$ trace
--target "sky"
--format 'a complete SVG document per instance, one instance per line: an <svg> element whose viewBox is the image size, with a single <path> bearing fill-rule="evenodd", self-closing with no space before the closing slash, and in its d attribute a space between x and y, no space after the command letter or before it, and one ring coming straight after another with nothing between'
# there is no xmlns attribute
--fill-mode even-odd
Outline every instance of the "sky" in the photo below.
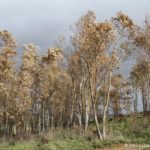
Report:
<svg viewBox="0 0 150 150"><path fill-rule="evenodd" d="M150 14L150 0L0 0L0 30L4 30L4 29L9 31L14 35L17 40L18 46L21 46L22 44L33 43L40 47L40 51L44 52L48 50L46 49L51 46L54 42L54 41L59 35L63 35L67 36L71 32L69 28L71 24L72 25L84 14L89 10L94 10L97 16L97 20L102 21L108 19L113 16L118 12L121 11L129 15L136 23L142 24L143 20L146 15Z"/></svg>

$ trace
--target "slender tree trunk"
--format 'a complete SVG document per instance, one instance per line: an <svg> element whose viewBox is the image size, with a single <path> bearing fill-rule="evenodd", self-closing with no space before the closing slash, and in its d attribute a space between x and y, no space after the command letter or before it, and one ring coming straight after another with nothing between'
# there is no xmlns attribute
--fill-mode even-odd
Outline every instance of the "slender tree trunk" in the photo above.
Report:
<svg viewBox="0 0 150 150"><path fill-rule="evenodd" d="M42 130L44 133L45 129L45 116L44 107L43 105L42 116Z"/></svg>
<svg viewBox="0 0 150 150"><path fill-rule="evenodd" d="M70 112L70 116L69 120L70 118L69 125L73 126L71 125L73 125L73 121L74 111L74 105L72 101L71 107L70 110L71 108ZM74 98L73 97L73 99L74 99Z"/></svg>
<svg viewBox="0 0 150 150"><path fill-rule="evenodd" d="M146 112L147 111L146 100L146 96L145 98L146 94L145 96L145 90L143 86L142 89L142 96L143 108L143 112Z"/></svg>
<svg viewBox="0 0 150 150"><path fill-rule="evenodd" d="M38 134L40 134L41 130L41 116L39 112L38 117Z"/></svg>
<svg viewBox="0 0 150 150"><path fill-rule="evenodd" d="M84 89L84 93L85 107L85 132L87 132L89 123L89 117L90 105L89 102L90 104L90 100L89 97L90 99L89 93L88 89L89 91L88 86L88 85L85 78L84 79L84 86L85 84Z"/></svg>
<svg viewBox="0 0 150 150"><path fill-rule="evenodd" d="M93 100L93 110L95 122L96 126L99 139L102 140L103 139L102 136L99 125L97 114L96 109L95 102Z"/></svg>
<svg viewBox="0 0 150 150"><path fill-rule="evenodd" d="M87 132L89 120L89 102L87 97L85 100L85 132Z"/></svg>
<svg viewBox="0 0 150 150"><path fill-rule="evenodd" d="M110 71L109 76L108 90L108 91L105 103L103 113L103 137L105 140L107 136L106 133L106 129L107 117L107 113L110 99L111 83L112 75L112 71Z"/></svg>
<svg viewBox="0 0 150 150"><path fill-rule="evenodd" d="M137 107L138 103L138 92L136 88L135 92L135 96L134 105L134 112L137 112L138 111Z"/></svg>
<svg viewBox="0 0 150 150"><path fill-rule="evenodd" d="M150 96L149 87L148 90L148 94L147 99L148 97L147 101L148 105L147 103L147 111L150 112Z"/></svg>

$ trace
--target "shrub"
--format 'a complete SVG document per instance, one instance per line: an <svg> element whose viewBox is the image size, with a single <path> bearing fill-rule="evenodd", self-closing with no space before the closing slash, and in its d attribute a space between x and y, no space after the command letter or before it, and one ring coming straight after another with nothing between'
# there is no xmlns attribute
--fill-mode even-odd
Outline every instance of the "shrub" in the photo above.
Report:
<svg viewBox="0 0 150 150"><path fill-rule="evenodd" d="M40 135L39 140L40 143L44 144L48 144L49 142L49 137L48 136L43 134L44 135Z"/></svg>
<svg viewBox="0 0 150 150"><path fill-rule="evenodd" d="M14 144L15 146L16 142L14 139L10 139L9 141L9 145L13 146Z"/></svg>

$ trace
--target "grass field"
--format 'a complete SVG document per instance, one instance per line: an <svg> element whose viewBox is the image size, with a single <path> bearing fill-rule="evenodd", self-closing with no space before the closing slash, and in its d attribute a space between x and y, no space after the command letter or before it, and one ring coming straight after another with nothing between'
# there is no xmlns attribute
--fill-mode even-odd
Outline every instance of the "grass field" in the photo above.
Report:
<svg viewBox="0 0 150 150"><path fill-rule="evenodd" d="M30 137L29 139L23 140L19 140L9 139L9 140L5 142L1 142L0 146L0 150L88 150L101 149L105 148L109 149L113 147L116 147L116 145L121 145L123 148L126 143L129 145L131 144L140 145L141 145L142 149L141 147L139 150L144 149L142 146L144 144L150 145L150 117L143 117L142 115L138 115L135 117L126 117L122 119L118 120L109 121L108 131L110 138L110 139L105 141L101 141L96 138L95 131L95 126L92 124L90 125L89 130L92 131L87 134L83 133L85 132L80 132L76 129L64 130L66 129L59 129L55 130L50 133L45 135L41 135L38 137ZM132 146L131 150L135 150L134 149ZM146 148L145 149L146 150L150 149L150 148ZM126 149L130 150L128 146L128 148ZM134 148L137 150L139 148ZM122 150L126 150L125 148Z"/></svg>

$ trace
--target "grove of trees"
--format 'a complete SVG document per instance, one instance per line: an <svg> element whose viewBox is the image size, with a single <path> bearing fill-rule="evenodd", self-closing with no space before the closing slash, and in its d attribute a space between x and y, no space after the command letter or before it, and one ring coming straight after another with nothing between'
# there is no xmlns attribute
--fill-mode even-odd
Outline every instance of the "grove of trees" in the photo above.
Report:
<svg viewBox="0 0 150 150"><path fill-rule="evenodd" d="M27 44L23 46L23 51L21 64L17 65L17 46L16 41L11 33L7 31L0 31L0 136L5 138L15 136L34 134L38 134L51 131L52 128L71 128L76 126L81 130L88 132L90 122L94 123L97 130L97 135L100 140L107 139L109 134L107 131L107 121L110 116L117 118L121 115L129 115L133 112L138 112L138 104L140 95L142 96L143 108L143 112L150 112L150 25L150 18L146 17L144 25L141 27L136 24L127 16L120 12L114 17L103 22L97 22L94 11L89 11L77 21L73 27L73 33L70 39L70 43L65 43L63 38L57 41L56 47L48 49L46 55L38 55L38 47L33 44ZM133 57L136 56L136 61L128 77L118 73L124 62Z"/></svg>

